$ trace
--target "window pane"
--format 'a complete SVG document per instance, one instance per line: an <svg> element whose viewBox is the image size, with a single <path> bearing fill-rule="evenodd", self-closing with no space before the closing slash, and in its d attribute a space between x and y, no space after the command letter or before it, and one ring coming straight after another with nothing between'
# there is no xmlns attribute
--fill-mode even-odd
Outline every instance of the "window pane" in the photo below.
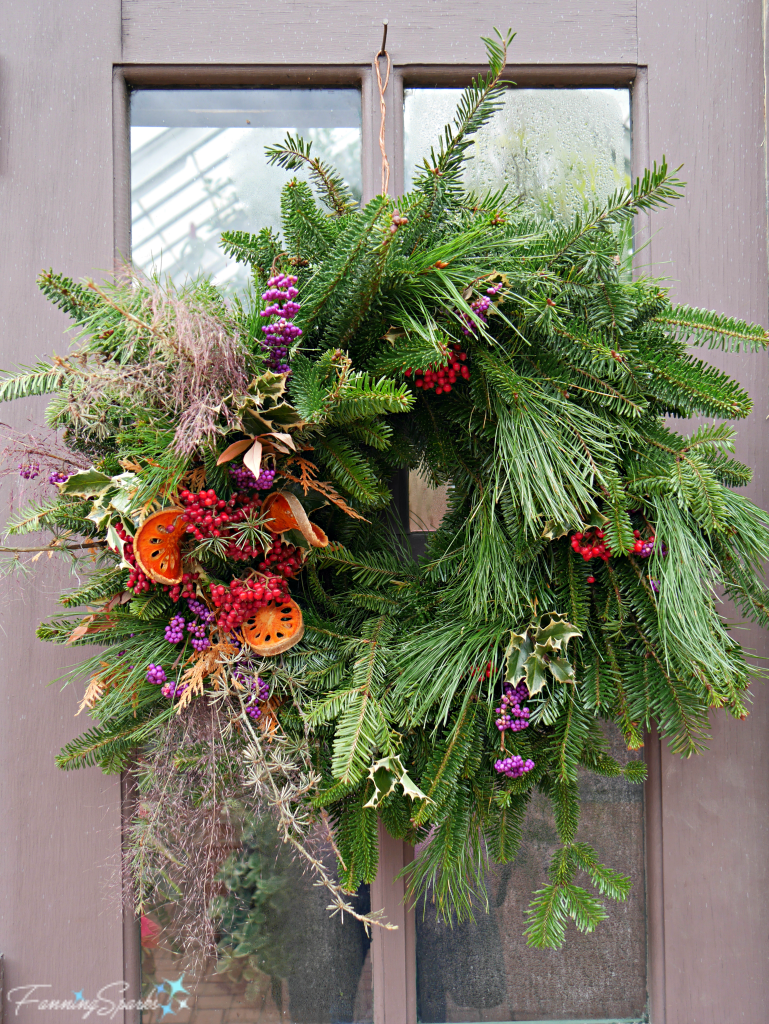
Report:
<svg viewBox="0 0 769 1024"><path fill-rule="evenodd" d="M198 965L185 959L182 944L185 933L184 900L169 902L142 920L142 982L144 998L154 997L155 1008L143 1013L144 1024L156 1024L172 1012L178 1024L289 1024L373 1024L373 992L370 940L361 924L349 917L329 916L327 892L293 860L279 840L269 817L246 825L242 847L228 858L226 849L219 851L219 868L212 890L212 913L218 922L217 937L218 963L211 958ZM363 914L370 910L369 886L363 886L350 902ZM184 991L174 989L181 979Z"/></svg>
<svg viewBox="0 0 769 1024"><path fill-rule="evenodd" d="M248 284L248 272L226 259L218 246L222 229L253 230L280 226L280 187L293 176L307 177L302 171L288 172L267 165L263 147L282 141L287 130L313 142L313 154L334 163L359 198L361 189L360 92L355 89L226 90L137 90L131 96L132 203L132 258L138 267L170 276L178 284L201 273L211 275L217 284L240 290ZM144 997L153 996L159 1007L143 1013L145 1023L153 1024L171 1015L181 1024L276 1024L291 1021L295 1024L370 1023L374 1019L370 940L358 922L328 915L328 894L287 855L267 820L245 822L243 849L222 848L217 858L218 874L212 886L212 913L218 900L221 916L217 934L219 958L190 968L183 945L186 928L183 899L166 904L142 919L142 977ZM370 893L365 885L353 900L360 912L369 911Z"/></svg>
<svg viewBox="0 0 769 1024"><path fill-rule="evenodd" d="M356 88L323 90L298 89L136 90L131 96L132 210L132 253L135 264L146 271L158 270L179 283L202 272L213 276L214 281L236 289L246 286L248 270L227 259L219 248L219 235L226 229L257 231L262 227L280 227L280 187L293 176L306 177L303 171L287 172L267 164L264 147L282 141L287 131L298 132L313 145L313 154L334 163L359 198L361 189L360 150L360 93Z"/></svg>
<svg viewBox="0 0 769 1024"><path fill-rule="evenodd" d="M603 197L630 181L630 105L628 89L509 89L502 108L476 136L468 153L473 157L464 177L469 188L479 192L496 191L507 185L508 196L523 198L522 211L566 219L581 211L586 200ZM404 116L406 188L411 187L414 166L429 156L430 148L438 144L442 127L453 119L461 89L414 89L406 91Z"/></svg>
<svg viewBox="0 0 769 1024"><path fill-rule="evenodd" d="M593 846L609 867L629 873L634 886L627 903L608 903L609 918L591 935L581 935L571 923L562 950L539 950L526 947L524 913L534 891L545 883L550 856L558 844L548 802L534 797L524 831L525 838L516 860L510 865L494 866L487 879L490 915L479 909L475 923L450 926L437 921L431 902L416 910L418 1019L425 1024L468 1022L637 1021L646 1021L646 941L642 787L620 778L604 778L585 773L581 779L582 813L578 839ZM623 761L628 757L618 730L611 728L611 753Z"/></svg>
<svg viewBox="0 0 769 1024"><path fill-rule="evenodd" d="M468 153L472 158L464 174L467 187L479 193L499 190L506 186L508 198L521 198L521 214L539 214L565 221L583 209L586 201L605 198L619 186L630 184L630 98L629 89L509 89L503 107L476 136ZM404 109L405 148L404 158L406 190L411 187L415 169L439 143L443 126L452 121L462 90L430 88L405 90ZM423 551L425 531L434 530L446 507L446 488L431 489L412 471L409 486L410 531L418 536L411 540L416 553Z"/></svg>

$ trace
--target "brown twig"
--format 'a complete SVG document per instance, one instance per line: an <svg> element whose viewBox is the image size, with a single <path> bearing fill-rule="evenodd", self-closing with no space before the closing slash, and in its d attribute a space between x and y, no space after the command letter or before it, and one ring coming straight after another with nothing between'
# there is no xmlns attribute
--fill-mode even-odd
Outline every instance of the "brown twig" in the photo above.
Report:
<svg viewBox="0 0 769 1024"><path fill-rule="evenodd" d="M106 541L94 541L76 545L56 545L58 544L34 547L14 547L0 546L0 552L21 553L73 550L79 550L106 546Z"/></svg>

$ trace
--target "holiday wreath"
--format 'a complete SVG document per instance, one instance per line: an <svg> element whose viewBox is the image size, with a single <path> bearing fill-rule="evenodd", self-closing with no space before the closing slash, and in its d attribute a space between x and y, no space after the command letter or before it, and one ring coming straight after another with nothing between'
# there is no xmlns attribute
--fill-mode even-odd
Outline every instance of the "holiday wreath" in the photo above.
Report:
<svg viewBox="0 0 769 1024"><path fill-rule="evenodd" d="M635 214L671 203L682 187L665 162L566 225L521 216L513 198L467 194L461 171L473 135L502 104L508 37L486 41L491 70L465 90L455 119L402 198L380 195L359 209L342 180L294 136L269 150L271 161L289 170L305 167L312 183L292 179L281 192L283 232L227 232L222 247L253 270L256 300L226 299L205 279L178 290L124 270L102 287L44 271L40 288L75 321L79 341L69 354L4 377L0 399L51 394L46 420L65 447L28 442L21 475L49 474L59 493L13 515L11 534L51 530L49 549L66 554L86 581L60 598L66 614L38 628L42 640L100 648L69 676L88 679L83 703L97 723L61 751L59 765L134 771L141 800L127 848L140 908L159 892L197 885L202 916L210 893L202 858L236 806L273 811L281 839L318 872L337 906L356 913L346 895L377 874L377 818L393 836L422 846L406 873L412 900L429 893L443 914L467 915L482 890L485 864L514 859L534 789L551 799L560 845L528 913L528 940L543 947L561 943L567 917L588 931L605 915L600 899L577 882L584 876L602 896L625 898L629 884L578 838L580 770L643 781L644 764L611 758L601 723L615 723L633 751L652 722L682 756L702 749L712 708L744 718L751 667L718 610L724 593L750 618L769 625L769 596L760 571L769 554L769 516L733 490L750 480L750 470L732 457L734 429L724 421L679 434L664 418L698 415L723 421L747 416L751 399L735 381L690 353L688 345L758 350L769 340L763 328L671 302L660 281L630 277L626 229ZM414 559L388 513L393 473L418 468L432 485L449 484L448 511L422 558ZM324 831L338 858L335 876L313 845Z"/></svg>

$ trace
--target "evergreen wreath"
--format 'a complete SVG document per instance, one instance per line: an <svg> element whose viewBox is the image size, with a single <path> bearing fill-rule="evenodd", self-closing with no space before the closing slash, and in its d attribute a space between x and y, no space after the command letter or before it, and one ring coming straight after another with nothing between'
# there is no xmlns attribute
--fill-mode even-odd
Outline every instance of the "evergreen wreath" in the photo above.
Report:
<svg viewBox="0 0 769 1024"><path fill-rule="evenodd" d="M37 630L42 640L100 649L65 678L88 680L83 703L96 723L60 752L58 765L134 771L141 802L128 847L139 910L185 891L199 920L209 920L210 881L224 860L201 860L201 835L238 836L239 809L273 812L280 837L329 886L334 904L369 924L381 918L356 911L348 896L377 873L377 822L422 850L406 871L411 901L429 894L442 915L466 918L483 895L486 864L514 859L534 789L551 799L560 845L528 913L528 942L544 948L562 943L568 918L589 932L606 914L599 896L625 899L630 884L578 838L580 770L643 782L644 763L612 759L601 725L614 722L634 751L653 722L677 754L688 756L704 748L711 708L746 717L750 675L760 674L728 629L719 607L723 593L761 625L769 625L769 595L761 576L769 551L769 516L738 493L752 472L733 457L734 421L750 413L750 397L731 377L692 355L688 347L765 350L769 337L762 327L673 303L660 280L631 278L627 231L635 215L674 202L683 186L664 161L566 225L521 215L513 197L467 193L462 174L472 137L502 104L509 34L485 41L490 69L465 89L455 118L403 197L380 195L359 209L341 178L292 135L267 153L281 168L309 170L310 182L293 179L281 191L283 232L225 232L223 250L253 271L255 297L228 300L205 278L178 289L124 270L103 286L44 271L39 287L74 322L78 341L70 353L8 375L0 383L1 400L51 394L46 421L64 446L21 437L22 476L48 475L58 492L11 517L11 535L51 531L46 549L66 555L84 582L60 598L66 612ZM418 469L432 485L450 484L448 512L418 560L388 513L394 472ZM714 420L684 435L665 419L695 415ZM315 846L320 829L337 853L335 877Z"/></svg>

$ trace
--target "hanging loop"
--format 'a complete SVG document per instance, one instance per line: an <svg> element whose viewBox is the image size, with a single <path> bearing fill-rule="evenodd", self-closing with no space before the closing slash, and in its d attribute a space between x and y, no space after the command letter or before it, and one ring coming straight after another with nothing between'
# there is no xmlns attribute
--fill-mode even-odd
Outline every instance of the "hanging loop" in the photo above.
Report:
<svg viewBox="0 0 769 1024"><path fill-rule="evenodd" d="M383 20L383 35L381 48L375 57L374 66L378 83L380 104L380 127L379 142L382 159L381 180L381 194L387 194L389 185L390 167L386 152L385 137L386 111L385 92L388 86L391 69L391 60L386 48L388 21ZM380 66L380 60L383 56L386 60L386 72L383 84Z"/></svg>

